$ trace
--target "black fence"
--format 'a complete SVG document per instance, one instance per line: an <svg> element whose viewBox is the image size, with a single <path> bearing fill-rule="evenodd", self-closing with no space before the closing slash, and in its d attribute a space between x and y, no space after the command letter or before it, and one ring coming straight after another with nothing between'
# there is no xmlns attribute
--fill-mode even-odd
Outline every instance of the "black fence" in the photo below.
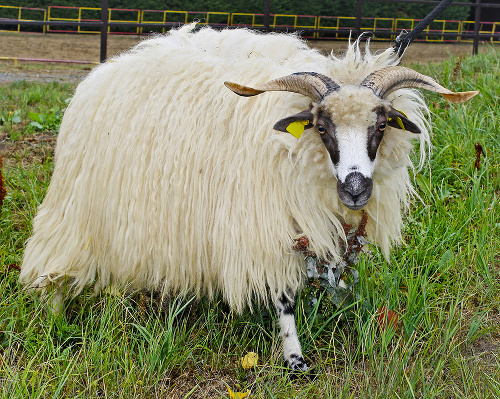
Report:
<svg viewBox="0 0 500 399"><path fill-rule="evenodd" d="M29 21L17 19L2 19L0 24L5 25L52 26L68 26L91 27L100 29L101 41L100 61L102 62L106 59L107 53L107 40L108 30L110 27L119 28L127 27L140 28L170 28L180 24L170 23L141 23L119 22L109 21L109 13L108 0L102 0L100 21L94 21L88 22L81 21L77 22L67 21ZM474 29L472 33L456 32L439 32L439 36L444 38L468 40L473 39L473 54L477 54L479 41L484 40L490 41L495 40L500 40L500 38L495 38L496 32L488 33L484 33L480 32L480 20L481 10L492 8L500 8L500 4L488 3L483 3L482 0L477 0L474 2L461 2L453 3L454 6L473 7L475 11ZM356 0L356 11L354 32L358 35L362 33L362 4L368 2L389 2L408 3L432 5L439 5L442 1L412 0ZM290 32L290 27L271 26L270 22L271 18L270 7L271 0L264 0L264 23L262 27L254 28L271 32L278 32L283 31ZM345 34L345 29L336 30L331 28L323 29L300 28L300 33L305 36L310 35L318 37L322 34L342 33ZM393 37L401 32L387 28L385 29L376 29L371 32L378 37ZM233 28L233 26L207 23L214 28Z"/></svg>

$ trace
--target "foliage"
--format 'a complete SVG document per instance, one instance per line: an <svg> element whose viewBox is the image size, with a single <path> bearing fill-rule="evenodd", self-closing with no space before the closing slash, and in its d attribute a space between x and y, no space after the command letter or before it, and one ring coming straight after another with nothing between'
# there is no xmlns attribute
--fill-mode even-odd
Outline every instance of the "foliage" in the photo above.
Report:
<svg viewBox="0 0 500 399"><path fill-rule="evenodd" d="M417 68L455 91L479 89L482 93L467 104L450 104L435 94L425 94L433 115L433 153L426 168L415 177L419 198L415 198L404 231L405 246L393 250L389 264L375 247L370 255L362 255L358 264L359 278L349 318L333 311L329 318L320 317L318 312L306 312L307 303L299 299L297 310L298 327L305 354L314 366L315 380L290 381L283 371L278 328L265 308L255 303L254 313L235 315L216 298L212 303L180 297L163 302L152 294L104 292L94 297L92 289L66 304L64 315L56 318L46 314L41 298L21 289L17 281L17 268L21 263L24 242L30 236L32 219L48 185L53 166L52 156L33 157L29 112L47 114L55 107L62 109L73 88L69 85L18 83L0 86L0 114L6 119L17 110L22 122L13 124L18 137L16 142L9 138L9 122L0 128L6 151L3 168L7 192L0 214L0 398L88 398L109 397L132 398L228 398L227 385L235 392L251 391L250 398L302 398L325 397L348 398L473 398L500 397L499 336L500 282L500 155L498 114L500 86L499 52L492 50L486 54ZM377 311L386 308L397 314L399 323L386 327L378 321ZM245 370L239 361L248 351L259 354L258 366ZM480 142L486 155L477 170L475 144ZM23 149L18 146L24 139L28 143Z"/></svg>
<svg viewBox="0 0 500 399"><path fill-rule="evenodd" d="M6 116L0 115L0 126L8 126L12 129L13 125L16 125L21 123L20 110L16 110L14 111L10 111Z"/></svg>
<svg viewBox="0 0 500 399"><path fill-rule="evenodd" d="M28 125L33 127L37 130L49 130L57 134L60 124L62 120L63 112L59 107L54 107L48 113L43 113L29 112L29 118L33 121Z"/></svg>
<svg viewBox="0 0 500 399"><path fill-rule="evenodd" d="M55 82L47 84L30 83L23 81L11 84L8 89L4 86L0 86L0 133L7 133L11 139L20 139L24 134L33 130L57 132L62 117L63 111L66 106L70 96L72 86Z"/></svg>

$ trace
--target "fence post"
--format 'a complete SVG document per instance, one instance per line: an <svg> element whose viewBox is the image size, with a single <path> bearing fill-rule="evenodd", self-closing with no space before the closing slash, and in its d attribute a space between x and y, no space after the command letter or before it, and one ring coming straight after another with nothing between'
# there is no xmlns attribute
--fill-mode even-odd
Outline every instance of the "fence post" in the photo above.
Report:
<svg viewBox="0 0 500 399"><path fill-rule="evenodd" d="M106 61L107 55L107 44L108 22L108 0L102 0L101 5L101 32L100 55L100 62L102 63Z"/></svg>
<svg viewBox="0 0 500 399"><path fill-rule="evenodd" d="M356 35L359 37L361 33L361 24L362 10L362 6L363 0L357 0L356 10L356 14L355 16L356 18L355 23L355 27Z"/></svg>
<svg viewBox="0 0 500 399"><path fill-rule="evenodd" d="M474 21L474 43L472 46L472 54L476 56L479 50L479 28L481 24L480 20L481 18L481 0L476 0L476 9Z"/></svg>
<svg viewBox="0 0 500 399"><path fill-rule="evenodd" d="M266 31L269 32L270 30L270 14L271 4L271 0L264 0L264 26Z"/></svg>
<svg viewBox="0 0 500 399"><path fill-rule="evenodd" d="M479 36L480 28L480 24L481 4L481 0L476 0L475 11L474 35L473 50L473 55L477 55L478 53Z"/></svg>

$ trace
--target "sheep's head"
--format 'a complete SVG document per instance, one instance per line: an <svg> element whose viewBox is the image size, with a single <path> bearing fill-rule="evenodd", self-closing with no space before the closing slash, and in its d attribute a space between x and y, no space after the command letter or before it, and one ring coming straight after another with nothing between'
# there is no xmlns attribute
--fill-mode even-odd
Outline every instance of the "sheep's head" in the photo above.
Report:
<svg viewBox="0 0 500 399"><path fill-rule="evenodd" d="M416 134L420 133L418 126L413 123L401 112L395 109L386 98L389 93L401 88L420 88L436 92L453 102L463 102L477 95L477 91L454 93L443 87L429 77L404 67L386 67L367 76L359 86L349 85L339 85L327 76L311 72L300 72L270 81L260 86L253 88L225 81L226 86L237 94L244 96L253 96L268 91L287 91L302 94L312 99L311 108L283 119L274 124L274 129L299 136L304 129L315 128L320 135L330 156L332 171L338 181L338 196L344 205L353 210L364 208L371 196L373 186L372 179L377 151L387 126L406 130Z"/></svg>

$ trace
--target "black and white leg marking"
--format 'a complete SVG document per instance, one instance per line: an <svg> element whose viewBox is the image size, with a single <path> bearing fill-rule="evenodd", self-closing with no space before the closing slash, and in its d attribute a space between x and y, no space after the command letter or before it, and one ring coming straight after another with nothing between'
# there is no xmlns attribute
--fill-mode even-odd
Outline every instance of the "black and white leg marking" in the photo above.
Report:
<svg viewBox="0 0 500 399"><path fill-rule="evenodd" d="M298 338L294 314L294 302L284 294L282 294L277 301L276 306L283 343L283 351L285 362L292 371L305 371L309 369L302 355L301 346Z"/></svg>

